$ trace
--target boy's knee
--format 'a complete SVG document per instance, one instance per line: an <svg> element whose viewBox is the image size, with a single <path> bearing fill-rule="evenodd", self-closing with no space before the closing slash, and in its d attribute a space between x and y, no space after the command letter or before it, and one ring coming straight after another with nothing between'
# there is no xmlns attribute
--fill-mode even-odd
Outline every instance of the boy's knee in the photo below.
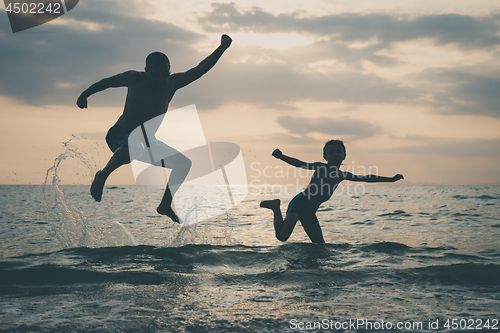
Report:
<svg viewBox="0 0 500 333"><path fill-rule="evenodd" d="M281 235L277 234L276 233L276 238L281 241L284 242L288 240L290 236L291 235L285 236Z"/></svg>

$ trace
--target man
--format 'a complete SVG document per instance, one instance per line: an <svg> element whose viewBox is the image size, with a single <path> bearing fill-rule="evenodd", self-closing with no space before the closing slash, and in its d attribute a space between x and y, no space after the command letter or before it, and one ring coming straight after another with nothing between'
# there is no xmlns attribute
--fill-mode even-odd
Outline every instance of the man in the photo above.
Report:
<svg viewBox="0 0 500 333"><path fill-rule="evenodd" d="M87 108L87 97L111 87L127 87L128 90L123 113L114 125L108 132L106 138L107 143L113 154L105 167L96 173L90 189L91 196L100 203L104 185L110 174L120 166L130 163L128 143L128 137L133 130L149 120L165 114L169 104L177 90L196 80L209 71L217 62L227 48L231 45L232 39L226 35L222 35L220 46L197 66L183 73L170 74L170 62L165 54L158 52L154 52L147 56L145 72L129 71L102 80L92 85L79 96L76 104L81 108ZM158 213L169 217L176 222L180 222L171 206L173 196L176 190L188 174L191 163L189 159L172 148L167 146L170 150L174 150L177 156L175 165L171 166L172 172L161 202L157 209ZM165 168L170 166L162 164Z"/></svg>

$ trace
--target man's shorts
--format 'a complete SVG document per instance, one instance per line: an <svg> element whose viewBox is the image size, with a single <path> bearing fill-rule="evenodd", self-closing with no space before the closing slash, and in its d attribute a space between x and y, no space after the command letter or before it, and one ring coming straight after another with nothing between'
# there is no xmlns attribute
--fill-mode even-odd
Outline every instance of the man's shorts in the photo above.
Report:
<svg viewBox="0 0 500 333"><path fill-rule="evenodd" d="M307 225L316 224L320 224L316 216L316 209L313 204L309 201L304 193L301 192L295 196L290 202L286 213L296 213L303 226Z"/></svg>
<svg viewBox="0 0 500 333"><path fill-rule="evenodd" d="M158 166L163 166L172 169L177 167L180 168L185 168L188 163L191 163L189 159L177 150L158 140L154 136L148 139L149 146L154 153L155 156L161 158L157 160L152 160L152 155L146 150L145 141L142 132L139 132L139 137L135 136L130 137L131 132L119 126L114 125L114 126L110 128L106 136L106 141L113 154L119 147L128 147L132 159Z"/></svg>
<svg viewBox="0 0 500 333"><path fill-rule="evenodd" d="M128 140L130 133L129 131L121 127L114 125L114 126L110 128L106 136L106 141L108 145L112 152L115 152L118 148L123 147L128 147Z"/></svg>

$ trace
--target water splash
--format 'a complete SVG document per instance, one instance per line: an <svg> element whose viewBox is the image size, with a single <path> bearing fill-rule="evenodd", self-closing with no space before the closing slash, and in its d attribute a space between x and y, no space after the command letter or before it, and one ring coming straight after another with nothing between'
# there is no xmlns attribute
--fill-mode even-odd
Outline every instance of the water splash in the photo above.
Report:
<svg viewBox="0 0 500 333"><path fill-rule="evenodd" d="M229 246L235 245L236 241L232 237L233 230L232 223L229 213L226 212L225 214L205 222L190 225L183 227L178 227L177 233L165 244L171 247L177 247L192 244L203 244Z"/></svg>
<svg viewBox="0 0 500 333"><path fill-rule="evenodd" d="M96 204L90 200L90 193L87 207L81 197L74 204L71 197L66 197L64 191L60 186L62 175L74 180L77 175L85 178L76 180L80 183L90 183L96 172L100 169L99 154L104 148L101 143L82 137L73 135L71 139L63 143L64 151L54 161L54 165L47 170L43 190L45 210L49 215L49 225L61 248L89 247L94 248L98 247L148 245L176 247L192 244L232 245L236 242L232 238L232 219L227 212L206 222L184 227L167 219L167 228L163 228L159 225L158 231L162 233L158 238L158 242L150 239L137 240L141 235L134 236L133 225L131 230L119 219L114 219L103 218L101 213L104 208L101 202L97 214L90 211ZM192 214L198 214L195 208ZM145 215L144 219L152 218Z"/></svg>
<svg viewBox="0 0 500 333"><path fill-rule="evenodd" d="M129 239L131 244L129 245L135 245L133 246L139 245L135 238L129 230L123 225L119 222L117 221L113 221L113 223L114 225L119 227L128 238Z"/></svg>
<svg viewBox="0 0 500 333"><path fill-rule="evenodd" d="M87 247L98 247L132 245L137 245L137 243L128 229L117 221L108 225L102 221L98 221L88 216L82 211L75 206L69 203L59 185L61 181L59 173L63 168L65 162L72 160L83 166L84 173L92 176L99 169L98 162L98 147L96 142L80 137L73 136L71 139L63 143L65 151L56 158L52 167L47 170L44 185L44 201L47 206L47 211L52 215L49 224L56 238L59 242L62 248ZM89 154L88 151L92 151L97 152L97 156ZM83 149L89 146L94 149Z"/></svg>

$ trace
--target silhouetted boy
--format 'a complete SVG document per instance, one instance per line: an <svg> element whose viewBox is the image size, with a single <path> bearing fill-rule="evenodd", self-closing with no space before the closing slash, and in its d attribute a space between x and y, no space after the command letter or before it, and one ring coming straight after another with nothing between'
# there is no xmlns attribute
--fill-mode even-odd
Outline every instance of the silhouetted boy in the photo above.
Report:
<svg viewBox="0 0 500 333"><path fill-rule="evenodd" d="M316 212L320 205L331 197L340 182L344 180L370 182L394 182L398 180L403 179L403 175L398 174L391 178L374 175L361 176L352 174L348 172L340 171L339 168L346 156L346 152L344 144L341 140L330 140L325 145L323 149L323 156L327 162L327 164L321 162L307 163L285 155L277 148L271 155L293 166L313 170L315 170L310 182L304 191L295 196L290 202L284 220L281 212L279 199L261 201L260 207L272 209L274 216L274 226L276 237L281 241L286 241L290 236L298 220L300 220L304 229L312 242L317 243L325 243L322 231L316 216Z"/></svg>

